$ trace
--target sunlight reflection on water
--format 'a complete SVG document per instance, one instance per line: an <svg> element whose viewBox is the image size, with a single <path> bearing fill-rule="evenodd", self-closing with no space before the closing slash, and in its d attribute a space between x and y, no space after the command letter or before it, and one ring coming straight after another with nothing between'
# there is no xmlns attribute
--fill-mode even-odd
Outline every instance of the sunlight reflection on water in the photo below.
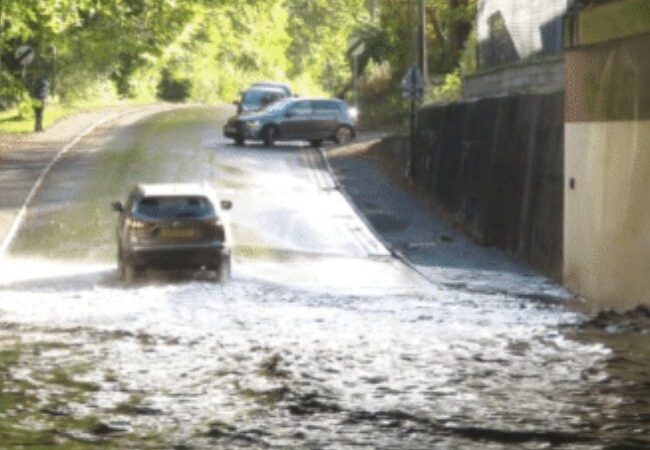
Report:
<svg viewBox="0 0 650 450"><path fill-rule="evenodd" d="M204 444L214 438L196 436L216 421L240 428L261 430L264 442L299 447L309 440L334 449L354 445L371 448L415 448L437 442L464 442L468 439L458 429L488 426L499 430L562 431L580 437L588 428L588 413L616 402L616 395L597 399L591 404L582 397L591 384L598 381L609 350L598 344L582 344L566 338L559 327L579 322L580 318L556 305L546 305L500 295L481 296L460 291L409 287L403 290L331 290L311 284L307 290L240 276L225 287L208 280L155 280L132 287L123 286L111 265L64 264L30 261L13 261L3 268L0 286L0 320L15 325L24 341L56 341L72 346L24 359L22 369L31 373L84 362L92 367L82 378L101 386L89 400L69 405L80 413L89 411L105 420L116 420L115 408L135 391L147 408L160 413L128 416L129 425L143 435L157 427L170 430L172 440L185 439ZM46 383L35 388L43 400L57 396ZM407 445L402 442L404 431L413 429ZM230 446L237 449L243 443L231 436ZM466 442L462 448L509 448L471 445ZM228 439L229 433L221 429L220 439Z"/></svg>

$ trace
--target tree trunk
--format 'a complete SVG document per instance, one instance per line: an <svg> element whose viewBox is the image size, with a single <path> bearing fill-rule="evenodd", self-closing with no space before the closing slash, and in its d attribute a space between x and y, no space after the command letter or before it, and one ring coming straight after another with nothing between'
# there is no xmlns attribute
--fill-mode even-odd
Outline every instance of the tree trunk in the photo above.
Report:
<svg viewBox="0 0 650 450"><path fill-rule="evenodd" d="M465 20L456 20L451 22L450 37L450 42L453 52L457 54L461 52L465 47L466 42L472 29L472 25L471 21ZM469 0L449 0L449 6L452 11L462 7L467 7L469 3Z"/></svg>
<svg viewBox="0 0 650 450"><path fill-rule="evenodd" d="M0 0L0 73L2 70L2 62L4 42L4 16L5 0Z"/></svg>
<svg viewBox="0 0 650 450"><path fill-rule="evenodd" d="M447 37L444 34L438 18L437 9L428 9L427 11L435 32L437 40L443 45L446 45L448 41Z"/></svg>

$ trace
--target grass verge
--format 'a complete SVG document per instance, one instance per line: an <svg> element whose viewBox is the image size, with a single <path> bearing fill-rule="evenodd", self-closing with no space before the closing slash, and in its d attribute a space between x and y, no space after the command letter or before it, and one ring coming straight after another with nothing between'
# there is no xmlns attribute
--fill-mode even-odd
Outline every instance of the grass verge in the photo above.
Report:
<svg viewBox="0 0 650 450"><path fill-rule="evenodd" d="M101 101L85 101L68 104L52 102L47 104L44 113L44 128L50 127L58 121L62 119L85 111L94 110L110 107L148 103L144 101L130 101L111 102L109 103ZM4 111L0 111L0 134L23 134L32 132L34 128L34 115L32 111L25 112L21 112L19 108L15 108Z"/></svg>

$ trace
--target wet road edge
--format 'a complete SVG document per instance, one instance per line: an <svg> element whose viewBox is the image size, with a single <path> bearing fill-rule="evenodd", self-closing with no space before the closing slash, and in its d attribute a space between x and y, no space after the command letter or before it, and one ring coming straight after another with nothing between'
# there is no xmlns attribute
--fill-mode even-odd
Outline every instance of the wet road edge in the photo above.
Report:
<svg viewBox="0 0 650 450"><path fill-rule="evenodd" d="M49 174L59 161L74 149L81 142L102 126L109 126L113 122L127 116L145 113L147 116L182 108L192 107L193 105L154 104L142 106L129 106L119 109L109 108L91 113L100 116L89 123L81 120L73 134L62 142L56 138L57 128L61 123L55 124L49 131L54 134L50 140L46 142L44 151L33 151L37 144L26 145L21 148L4 151L0 156L0 166L4 160L17 158L21 159L20 169L24 171L20 180L10 178L5 180L0 178L0 191L8 192L6 184L18 181L23 183L19 197L20 207L8 208L4 209L0 215L0 259L7 255L34 198L40 191ZM74 121L76 117L82 117L86 113L81 113L69 119ZM24 170L28 166L36 166L31 170ZM27 177L34 179L28 181Z"/></svg>
<svg viewBox="0 0 650 450"><path fill-rule="evenodd" d="M432 282L426 274L417 267L406 255L390 242L377 229L371 222L362 208L358 206L358 202L355 198L341 181L330 160L327 149L319 146L318 150L321 157L327 170L334 181L336 187L346 200L358 217L363 221L366 226L374 235L379 242L390 252L391 256L398 260L422 278L428 282ZM370 140L364 145L371 145L375 141ZM388 182L388 177L385 178Z"/></svg>
<svg viewBox="0 0 650 450"><path fill-rule="evenodd" d="M398 183L372 158L366 158L354 153L347 154L346 148L358 146L368 149L380 141L373 136L362 137L347 147L319 147L318 151L337 188L356 213L394 258L402 263L428 283L438 287L480 294L499 294L548 303L564 302L572 298L571 294L555 282L540 274L500 250L476 244L466 235L453 227L442 217L423 204L421 199ZM496 287L502 282L494 275L485 275L481 281L487 281L490 286L486 287L462 278L455 280L436 274L437 269L446 265L450 250L443 250L432 240L432 246L417 245L431 241L432 229L439 235L439 240L460 245L450 253L457 253L459 258L468 262L470 266L476 265L476 269L497 268L510 278L511 284L504 287ZM380 205L382 214L395 223L402 221L410 223L412 234L405 238L409 243L405 245L402 237L396 240L396 233L384 232L372 222L372 212L363 206L369 197ZM366 183L346 182L346 178L355 172L375 186L389 186L388 198L384 198L379 190L368 192L373 188ZM412 210L402 203L396 205L404 210L395 210L395 191L402 198L419 206L417 217L411 217ZM417 223L415 235L412 235L413 223ZM530 289L520 287L530 283ZM428 222L424 227L422 220Z"/></svg>

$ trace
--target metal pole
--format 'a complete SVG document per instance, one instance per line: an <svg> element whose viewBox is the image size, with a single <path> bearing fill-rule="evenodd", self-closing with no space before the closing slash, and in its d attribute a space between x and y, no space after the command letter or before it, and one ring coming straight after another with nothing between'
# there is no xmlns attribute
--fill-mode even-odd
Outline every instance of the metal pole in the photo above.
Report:
<svg viewBox="0 0 650 450"><path fill-rule="evenodd" d="M410 124L409 137L409 146L407 166L405 171L407 177L412 178L414 170L414 159L415 147L414 143L415 135L415 100L412 92L411 95L411 108L409 120ZM411 45L413 65L415 66L417 61L417 37L413 24L414 20L413 15L413 0L408 0L408 25L411 35ZM413 70L411 70L411 86L413 86L414 76Z"/></svg>
<svg viewBox="0 0 650 450"><path fill-rule="evenodd" d="M419 0L419 10L418 33L418 67L426 83L428 70L427 65L426 32L426 15L425 0Z"/></svg>
<svg viewBox="0 0 650 450"><path fill-rule="evenodd" d="M414 24L414 9L413 0L408 0L408 14L409 18L408 23L408 27L410 31L411 47L412 58L415 63L417 60L417 46L418 48L417 39L417 35L416 30Z"/></svg>
<svg viewBox="0 0 650 450"><path fill-rule="evenodd" d="M4 21L4 0L0 0L0 71L2 68L2 60L4 45L4 25L3 27Z"/></svg>
<svg viewBox="0 0 650 450"><path fill-rule="evenodd" d="M55 44L52 44L52 76L50 92L54 94L56 88L57 76L57 59L58 53L57 48Z"/></svg>
<svg viewBox="0 0 650 450"><path fill-rule="evenodd" d="M353 85L354 103L354 107L358 110L359 105L358 104L358 55L355 54L353 57Z"/></svg>
<svg viewBox="0 0 650 450"><path fill-rule="evenodd" d="M412 180L415 178L415 169L416 137L416 96L412 94L411 99L410 129L410 151L409 176ZM415 70L412 70L411 81L411 85L415 87L416 81L416 74Z"/></svg>

